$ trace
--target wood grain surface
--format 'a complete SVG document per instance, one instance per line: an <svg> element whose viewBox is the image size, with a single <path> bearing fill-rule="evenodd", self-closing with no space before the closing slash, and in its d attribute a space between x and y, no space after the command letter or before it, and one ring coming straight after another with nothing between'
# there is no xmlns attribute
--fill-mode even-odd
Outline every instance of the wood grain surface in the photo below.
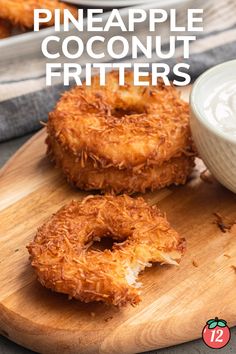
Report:
<svg viewBox="0 0 236 354"><path fill-rule="evenodd" d="M236 220L236 196L228 191L212 178L208 181L203 181L200 177L200 173L205 167L199 159L190 181L183 187L173 187L152 193L147 193L144 197L151 204L158 204L167 215L172 225L187 241L187 251L179 267L153 265L152 269L148 269L139 277L143 284L141 304L135 307L128 306L119 310L102 304L84 304L74 300L69 301L66 296L54 293L42 287L37 281L28 259L28 253L25 247L34 236L37 229L51 214L72 199L80 199L88 194L77 190L67 184L60 171L52 167L45 155L45 130L42 130L24 145L5 166L1 171L0 186L1 195L0 204L0 333L21 345L41 353L78 353L125 354L145 351L169 346L199 338L206 320L214 316L223 317L231 327L236 324L236 273L233 266L236 266L236 226L224 234L214 221L216 211L231 221Z"/></svg>

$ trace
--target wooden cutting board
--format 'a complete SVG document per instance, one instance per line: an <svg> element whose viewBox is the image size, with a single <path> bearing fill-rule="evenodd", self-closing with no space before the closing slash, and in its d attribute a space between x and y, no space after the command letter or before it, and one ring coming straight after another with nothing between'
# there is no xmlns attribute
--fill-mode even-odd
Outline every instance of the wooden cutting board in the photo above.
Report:
<svg viewBox="0 0 236 354"><path fill-rule="evenodd" d="M153 193L147 193L144 197L151 204L157 203L166 214L172 225L187 241L187 252L179 267L155 265L139 277L143 284L142 296L143 300L137 307L128 306L119 310L102 304L84 304L74 300L70 301L64 295L53 293L39 284L29 263L26 246L33 237L38 226L49 216L63 205L72 199L82 199L86 194L71 187L66 183L59 170L52 167L45 155L45 133L43 129L21 148L5 166L1 171L0 186L1 195L0 202L0 333L21 345L41 353L80 353L125 354L145 351L169 346L199 338L206 320L216 316L224 318L230 326L236 325L236 272L233 266L236 266L236 226L224 234L214 222L215 218L214 213L218 212L231 221L236 219L236 196L211 179L211 184L198 177L205 166L199 161L192 178L186 186L169 188Z"/></svg>

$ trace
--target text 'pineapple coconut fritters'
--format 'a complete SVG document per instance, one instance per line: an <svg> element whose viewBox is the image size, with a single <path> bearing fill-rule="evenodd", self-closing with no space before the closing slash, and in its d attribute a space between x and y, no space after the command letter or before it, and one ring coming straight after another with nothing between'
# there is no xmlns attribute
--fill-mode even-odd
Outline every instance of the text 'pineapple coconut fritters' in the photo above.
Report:
<svg viewBox="0 0 236 354"><path fill-rule="evenodd" d="M177 91L174 87L160 83L156 86L144 87L133 87L133 72L126 72L125 86L119 86L118 72L112 72L106 75L106 86L100 86L98 75L93 77L91 87L84 86L75 88L63 95L53 112L49 114L49 119L47 127L48 135L47 141L48 151L52 158L63 170L68 180L81 189L90 190L99 190L118 193L124 192L128 193L143 192L147 189L155 189L173 184L184 184L193 167L194 161L189 124L189 105L181 100Z"/></svg>
<svg viewBox="0 0 236 354"><path fill-rule="evenodd" d="M9 21L14 26L24 29L32 29L34 25L34 9L48 9L53 13L55 9L61 9L59 10L69 9L74 16L76 17L78 13L76 7L67 4L58 0L0 0L0 18ZM51 20L43 26L52 26L54 23L54 15ZM61 15L63 19L63 11Z"/></svg>
<svg viewBox="0 0 236 354"><path fill-rule="evenodd" d="M124 305L128 303L135 305L140 301L140 285L137 281L139 272L150 266L152 262L158 262L162 264L178 264L185 250L185 240L180 238L177 232L172 228L156 206L151 207L141 198L134 199L125 195L121 196L108 196L90 196L81 201L73 201L55 214L42 226L38 230L34 240L28 247L32 264L42 285L57 292L65 293L72 297L85 302L100 301L118 306ZM98 250L91 247L94 241L98 241L105 237L110 237L118 242L113 244L112 249Z"/></svg>

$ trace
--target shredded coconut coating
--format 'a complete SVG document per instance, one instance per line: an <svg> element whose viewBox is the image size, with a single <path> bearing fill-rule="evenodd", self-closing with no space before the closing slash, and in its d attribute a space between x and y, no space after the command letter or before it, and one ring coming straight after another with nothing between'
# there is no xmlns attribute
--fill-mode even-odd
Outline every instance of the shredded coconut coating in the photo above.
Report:
<svg viewBox="0 0 236 354"><path fill-rule="evenodd" d="M130 193L142 192L148 189L160 188L174 183L179 184L185 183L188 176L192 171L194 154L189 126L189 105L181 100L178 91L172 86L166 86L160 81L156 86L144 87L136 87L132 85L133 79L133 72L126 73L124 86L119 86L118 72L114 71L106 74L106 86L100 86L98 76L93 76L91 87L84 86L75 88L65 93L59 101L54 111L49 114L49 120L47 125L48 137L47 141L51 158L62 168L68 179L79 188ZM93 174L94 180L90 180Z"/></svg>
<svg viewBox="0 0 236 354"><path fill-rule="evenodd" d="M73 6L63 3L58 0L0 0L0 18L10 21L12 25L20 27L24 29L32 29L34 25L34 9L47 9L53 12L56 9L64 10L65 9L69 9L74 16L77 17L77 8ZM54 13L52 19L52 20L44 24L44 26L52 26L54 23ZM61 15L61 19L63 19L63 12Z"/></svg>
<svg viewBox="0 0 236 354"><path fill-rule="evenodd" d="M57 292L68 294L72 298L78 299L85 302L100 301L117 306L122 306L128 304L137 305L140 300L140 291L136 282L137 274L153 262L177 265L185 251L185 240L181 238L176 231L171 228L168 222L156 206L151 207L141 198L134 199L126 195L118 196L105 195L107 196L90 196L81 201L73 201L61 209L55 214L42 226L38 230L34 240L28 247L32 264L42 285ZM91 248L93 241L97 241L104 237L111 237L117 242L113 244L112 249L98 250Z"/></svg>
<svg viewBox="0 0 236 354"><path fill-rule="evenodd" d="M86 163L77 159L77 157L68 150L64 150L57 141L48 137L48 154L58 167L62 168L63 172L67 177L69 183L71 183L82 190L99 190L105 193L105 192L116 194L124 193L131 194L137 192L145 193L145 191L159 189L173 184L178 185L185 183L193 168L194 164L194 157L190 157L185 155L175 158L173 158L165 162L160 166L157 165L149 166L142 165L132 169L119 169L112 166L105 168L99 167L99 164L94 165L94 161L89 158L86 159Z"/></svg>
<svg viewBox="0 0 236 354"><path fill-rule="evenodd" d="M62 146L74 153L78 158L88 156L100 163L102 167L111 165L120 168L132 168L141 164L150 165L156 164L160 165L171 158L179 156L185 152L189 154L192 150L192 144L189 126L189 105L180 99L178 91L173 87L159 82L157 86L143 87L136 87L131 84L133 80L133 72L127 72L124 86L119 86L118 73L114 71L106 75L106 86L100 86L98 76L93 77L91 87L79 86L64 94L54 110L49 116L48 131L58 142Z"/></svg>

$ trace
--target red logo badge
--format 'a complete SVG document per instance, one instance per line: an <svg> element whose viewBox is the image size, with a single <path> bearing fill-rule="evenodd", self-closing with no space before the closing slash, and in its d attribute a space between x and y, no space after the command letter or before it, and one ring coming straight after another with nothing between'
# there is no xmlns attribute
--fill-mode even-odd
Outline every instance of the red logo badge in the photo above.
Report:
<svg viewBox="0 0 236 354"><path fill-rule="evenodd" d="M202 332L202 337L205 344L209 347L215 349L219 349L224 347L229 343L231 335L229 327L228 328L227 323L225 320L219 319L216 317L217 318L208 320Z"/></svg>

